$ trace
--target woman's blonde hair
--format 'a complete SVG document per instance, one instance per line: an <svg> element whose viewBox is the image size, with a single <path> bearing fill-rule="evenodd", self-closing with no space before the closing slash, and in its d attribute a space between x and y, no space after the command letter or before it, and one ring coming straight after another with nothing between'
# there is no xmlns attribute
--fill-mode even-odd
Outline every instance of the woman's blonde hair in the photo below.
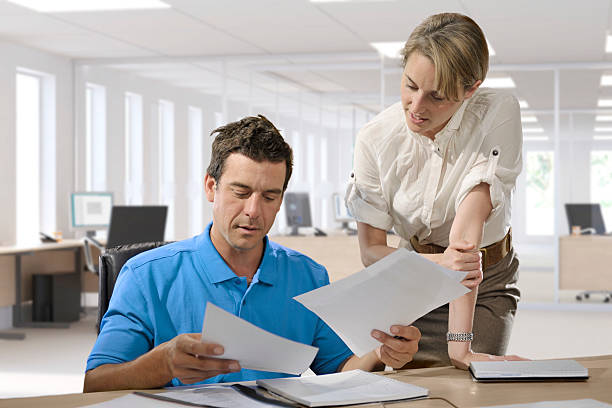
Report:
<svg viewBox="0 0 612 408"><path fill-rule="evenodd" d="M459 85L468 90L478 80L484 81L488 68L489 53L485 37L479 26L469 17L456 13L441 13L426 18L411 34L402 51L404 68L410 55L416 51L429 58L435 67L435 83L436 89L443 97L457 101Z"/></svg>

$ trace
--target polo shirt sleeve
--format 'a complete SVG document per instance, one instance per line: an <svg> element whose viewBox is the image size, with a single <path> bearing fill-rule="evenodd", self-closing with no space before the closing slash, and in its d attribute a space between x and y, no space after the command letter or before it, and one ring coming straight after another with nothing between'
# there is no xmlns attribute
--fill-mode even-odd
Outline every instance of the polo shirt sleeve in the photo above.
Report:
<svg viewBox="0 0 612 408"><path fill-rule="evenodd" d="M379 168L373 145L367 142L368 135L372 130L367 126L358 133L354 151L354 168L351 174L345 197L346 204L350 213L357 221L365 223L379 229L387 231L393 226L393 221L392 217L389 213L389 207L387 201L384 197Z"/></svg>
<svg viewBox="0 0 612 408"><path fill-rule="evenodd" d="M336 373L340 364L353 355L351 351L332 329L321 319L317 317L316 330L312 346L320 348L310 368L318 375L323 374ZM325 272L325 281L322 286L329 284L329 280L326 269L322 267Z"/></svg>
<svg viewBox="0 0 612 408"><path fill-rule="evenodd" d="M455 211L473 188L483 182L490 185L490 196L493 208L491 215L496 214L501 208L510 206L512 190L515 186L516 180L522 168L522 129L520 117L520 110L518 102L514 97L509 95L486 114L490 116L484 120L491 124L485 128L485 135L479 151L475 152L477 158L461 182L455 205Z"/></svg>
<svg viewBox="0 0 612 408"><path fill-rule="evenodd" d="M87 361L86 372L103 364L117 364L131 361L146 353L153 348L153 326L148 313L148 303L141 289L143 285L138 276L127 264L122 268L111 298L108 310L102 319L100 332Z"/></svg>

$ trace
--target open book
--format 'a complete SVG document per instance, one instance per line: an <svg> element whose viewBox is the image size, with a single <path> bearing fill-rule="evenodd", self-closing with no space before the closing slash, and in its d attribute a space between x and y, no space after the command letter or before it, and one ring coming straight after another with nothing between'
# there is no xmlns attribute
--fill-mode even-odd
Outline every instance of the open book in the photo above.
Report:
<svg viewBox="0 0 612 408"><path fill-rule="evenodd" d="M344 405L419 398L428 396L427 389L382 376L359 370L354 370L346 372L315 376L256 380L256 384L267 390L304 405L311 407L334 405Z"/></svg>
<svg viewBox="0 0 612 408"><path fill-rule="evenodd" d="M589 376L587 369L575 360L542 360L538 361L501 361L471 362L469 370L475 380L486 382L515 381L587 380Z"/></svg>

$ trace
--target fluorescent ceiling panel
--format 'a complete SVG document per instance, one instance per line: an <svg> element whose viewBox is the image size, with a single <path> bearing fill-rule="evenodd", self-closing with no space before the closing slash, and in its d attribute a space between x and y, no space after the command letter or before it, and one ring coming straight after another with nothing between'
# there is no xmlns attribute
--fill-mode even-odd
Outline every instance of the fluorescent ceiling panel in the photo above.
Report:
<svg viewBox="0 0 612 408"><path fill-rule="evenodd" d="M543 133L544 131L544 129L540 127L534 127L532 128L523 128L523 133Z"/></svg>
<svg viewBox="0 0 612 408"><path fill-rule="evenodd" d="M594 135L593 139L596 140L612 140L612 135Z"/></svg>
<svg viewBox="0 0 612 408"><path fill-rule="evenodd" d="M597 103L597 106L600 107L612 107L612 99L599 99Z"/></svg>
<svg viewBox="0 0 612 408"><path fill-rule="evenodd" d="M606 40L606 44L605 49L606 53L612 53L612 35L607 35Z"/></svg>
<svg viewBox="0 0 612 408"><path fill-rule="evenodd" d="M549 136L525 136L524 139L524 141L545 141L549 140L548 137Z"/></svg>
<svg viewBox="0 0 612 408"><path fill-rule="evenodd" d="M398 41L396 42L373 42L369 44L374 48L381 54L389 58L400 58L399 54L403 47L405 42Z"/></svg>
<svg viewBox="0 0 612 408"><path fill-rule="evenodd" d="M600 85L601 86L612 86L612 75L608 74L604 74L601 76Z"/></svg>
<svg viewBox="0 0 612 408"><path fill-rule="evenodd" d="M612 132L612 127L595 127L594 130L596 132Z"/></svg>
<svg viewBox="0 0 612 408"><path fill-rule="evenodd" d="M527 109L529 107L528 103L524 100L519 100L519 105L521 109Z"/></svg>
<svg viewBox="0 0 612 408"><path fill-rule="evenodd" d="M486 40L488 48L489 56L495 56L496 54L495 50L493 48L489 42L490 41Z"/></svg>
<svg viewBox="0 0 612 408"><path fill-rule="evenodd" d="M529 115L525 116L521 116L521 122L526 123L533 123L537 122L537 117L532 115Z"/></svg>
<svg viewBox="0 0 612 408"><path fill-rule="evenodd" d="M598 122L612 122L612 115L596 115L596 116L595 120Z"/></svg>
<svg viewBox="0 0 612 408"><path fill-rule="evenodd" d="M81 12L98 11L121 10L160 9L169 8L171 6L159 0L51 0L6 0L16 4L40 12Z"/></svg>
<svg viewBox="0 0 612 408"><path fill-rule="evenodd" d="M514 82L511 77L487 77L482 85L483 87L494 88L515 88L516 86Z"/></svg>

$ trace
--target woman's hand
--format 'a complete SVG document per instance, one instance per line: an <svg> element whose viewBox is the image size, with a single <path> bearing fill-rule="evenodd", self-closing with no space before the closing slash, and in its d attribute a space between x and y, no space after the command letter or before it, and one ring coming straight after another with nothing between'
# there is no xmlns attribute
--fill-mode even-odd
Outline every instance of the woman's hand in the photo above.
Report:
<svg viewBox="0 0 612 408"><path fill-rule="evenodd" d="M476 353L470 350L469 349L466 353L461 356L451 357L451 362L455 367L460 369L467 370L469 365L472 361L519 361L530 360L516 355L511 355L499 356L482 353Z"/></svg>
<svg viewBox="0 0 612 408"><path fill-rule="evenodd" d="M474 245L464 241L459 241L450 245L444 252L437 263L449 269L465 272L469 273L461 283L469 289L476 289L483 279L481 263L481 253Z"/></svg>

